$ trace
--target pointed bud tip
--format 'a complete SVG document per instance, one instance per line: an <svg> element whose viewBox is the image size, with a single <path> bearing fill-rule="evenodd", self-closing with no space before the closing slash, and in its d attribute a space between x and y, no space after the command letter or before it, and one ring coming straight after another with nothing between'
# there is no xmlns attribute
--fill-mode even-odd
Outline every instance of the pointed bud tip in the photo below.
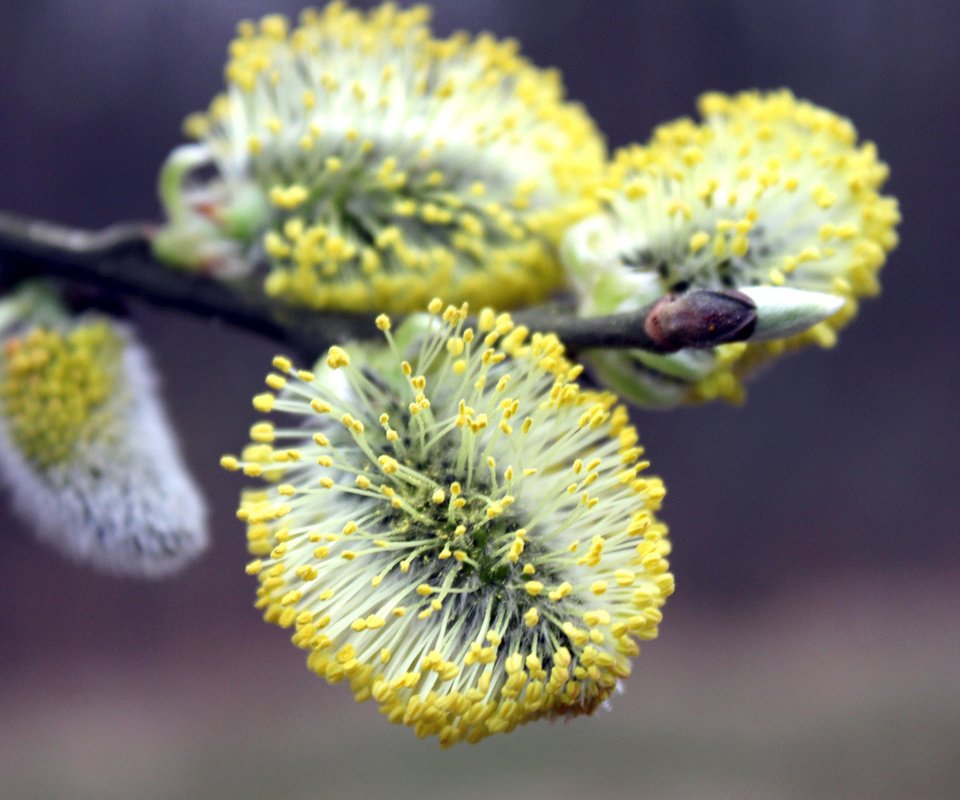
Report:
<svg viewBox="0 0 960 800"><path fill-rule="evenodd" d="M843 297L833 294L785 287L760 286L743 288L742 292L757 305L757 325L749 341L766 341L785 338L796 335L831 317L841 309L846 301Z"/></svg>

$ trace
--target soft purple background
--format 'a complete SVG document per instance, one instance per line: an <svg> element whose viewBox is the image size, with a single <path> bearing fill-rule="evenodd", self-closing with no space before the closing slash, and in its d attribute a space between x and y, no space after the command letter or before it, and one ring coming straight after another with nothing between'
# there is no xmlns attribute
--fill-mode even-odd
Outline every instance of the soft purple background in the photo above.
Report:
<svg viewBox="0 0 960 800"><path fill-rule="evenodd" d="M254 583L244 575L243 530L232 514L241 482L216 468L219 455L242 445L273 346L226 329L138 306L135 315L165 377L166 394L190 463L209 498L215 543L207 558L175 580L156 584L104 579L43 549L0 507L4 570L0 591L0 797L317 798L328 794L445 797L559 796L953 798L960 783L960 608L958 452L960 245L956 220L960 207L960 6L939 2L689 2L437 1L435 29L486 29L518 38L533 61L562 68L570 95L586 104L614 146L645 138L654 124L691 112L701 90L789 86L799 95L850 116L893 169L889 189L903 204L902 244L883 273L884 295L867 304L836 350L796 355L761 377L744 408L713 407L634 416L655 469L666 481L678 592L667 606L662 639L645 649L625 695L610 714L565 726L541 725L447 754L380 720L371 704L354 709L344 687L328 687L308 673L284 633L263 624L251 607ZM156 216L155 175L187 112L202 108L221 84L223 54L237 18L300 7L293 2L7 0L0 7L0 207L84 226Z"/></svg>

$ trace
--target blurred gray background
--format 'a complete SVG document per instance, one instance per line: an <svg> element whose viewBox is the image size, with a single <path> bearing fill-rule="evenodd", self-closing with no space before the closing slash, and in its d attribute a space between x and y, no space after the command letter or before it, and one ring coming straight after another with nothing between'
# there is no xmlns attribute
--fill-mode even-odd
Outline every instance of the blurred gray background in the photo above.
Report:
<svg viewBox="0 0 960 800"><path fill-rule="evenodd" d="M318 798L330 796L448 797L867 798L956 798L960 793L960 602L958 451L960 252L960 5L943 2L650 2L555 0L434 2L436 31L486 29L519 39L533 61L562 69L570 95L586 104L614 147L646 138L654 124L694 112L694 98L703 90L781 87L849 116L893 169L888 188L903 204L902 243L882 273L883 296L868 302L835 351L804 352L761 375L743 408L712 407L634 416L656 472L666 479L678 591L668 604L661 639L644 648L624 694L609 712L566 724L540 724L446 753L381 720L373 704L355 707L345 687L329 687L309 673L284 633L258 620L235 503L242 482L217 468L219 455L242 446L273 345L230 330L136 305L134 313L165 377L165 392L189 461L209 499L215 543L205 559L174 580L153 584L102 578L38 546L0 504L3 573L0 582L0 798ZM225 49L237 19L275 11L298 12L295 2L171 0L3 0L0 14L0 207L86 227L158 215L154 176L166 153L181 141L180 121L219 90Z"/></svg>

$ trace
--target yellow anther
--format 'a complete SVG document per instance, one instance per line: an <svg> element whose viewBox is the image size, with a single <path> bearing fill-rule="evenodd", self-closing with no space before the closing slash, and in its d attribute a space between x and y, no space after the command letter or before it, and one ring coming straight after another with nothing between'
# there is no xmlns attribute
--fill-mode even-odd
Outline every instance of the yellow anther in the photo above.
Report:
<svg viewBox="0 0 960 800"><path fill-rule="evenodd" d="M285 356L277 355L272 359L272 365L281 372L288 373L292 371L293 367L291 360Z"/></svg>
<svg viewBox="0 0 960 800"><path fill-rule="evenodd" d="M254 397L253 401L253 405L256 410L265 413L272 412L276 397L270 393L263 393Z"/></svg>
<svg viewBox="0 0 960 800"><path fill-rule="evenodd" d="M350 362L349 354L339 346L332 346L329 350L326 362L329 367L333 369L348 366Z"/></svg>
<svg viewBox="0 0 960 800"><path fill-rule="evenodd" d="M393 474L397 472L399 468L399 463L392 457L385 455L378 456L378 463L382 471L386 474Z"/></svg>

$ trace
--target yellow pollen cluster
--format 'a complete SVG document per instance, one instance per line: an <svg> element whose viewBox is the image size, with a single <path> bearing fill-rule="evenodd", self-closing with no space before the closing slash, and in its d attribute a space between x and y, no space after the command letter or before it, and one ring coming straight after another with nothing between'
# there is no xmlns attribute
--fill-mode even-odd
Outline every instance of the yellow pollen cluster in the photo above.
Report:
<svg viewBox="0 0 960 800"><path fill-rule="evenodd" d="M872 143L859 144L851 121L785 92L746 92L733 96L711 93L699 98L703 124L684 118L657 128L648 144L618 151L604 185L597 190L613 231L597 260L618 264L623 288L595 301L589 314L611 313L627 302L634 307L689 288L740 288L752 286L784 286L833 294L847 301L837 314L800 335L771 342L722 346L710 355L663 359L638 353L601 356L602 372L623 374L632 358L642 362L647 382L661 380L668 404L678 400L743 399L742 379L760 363L789 349L809 344L832 346L838 330L856 314L857 298L878 292L877 272L896 243L897 200L878 193L888 174ZM597 275L594 279L609 287L614 281Z"/></svg>
<svg viewBox="0 0 960 800"><path fill-rule="evenodd" d="M4 341L0 363L0 406L12 439L28 460L43 468L68 460L77 444L95 432L97 415L116 388L117 370L123 345L107 323L80 324L67 332L38 328Z"/></svg>
<svg viewBox="0 0 960 800"><path fill-rule="evenodd" d="M388 2L364 14L336 1L320 11L306 10L294 28L280 15L241 23L226 66L227 92L215 98L208 112L189 117L186 130L208 146L229 195L238 164L244 165L237 186L253 180L271 206L261 243L270 265L266 290L291 302L318 308L416 310L429 301L432 286L442 285L450 298L505 307L544 299L562 280L554 247L565 228L589 210L581 189L603 169L604 143L583 108L566 101L558 73L537 68L520 55L515 41L458 33L444 40L432 36L428 9L422 5L403 10Z"/></svg>
<svg viewBox="0 0 960 800"><path fill-rule="evenodd" d="M240 456L224 456L223 467L269 480L267 488L245 492L239 511L253 558L246 571L259 577L258 602L267 620L291 630L294 643L308 652L308 667L332 683L347 682L358 700L374 699L390 721L411 726L419 736L436 735L442 745L476 740L540 717L591 713L628 674L639 643L656 637L663 603L673 590L665 526L654 518L665 493L660 479L648 475L636 432L613 394L584 390L576 381L582 369L567 362L556 336L529 332L506 315L484 310L474 321L466 308L433 301L430 315L411 317L395 330L385 315L376 322L387 343L334 348L312 373L297 372L286 357L275 358L274 367L287 381L269 405L277 419L255 424L251 443Z"/></svg>

